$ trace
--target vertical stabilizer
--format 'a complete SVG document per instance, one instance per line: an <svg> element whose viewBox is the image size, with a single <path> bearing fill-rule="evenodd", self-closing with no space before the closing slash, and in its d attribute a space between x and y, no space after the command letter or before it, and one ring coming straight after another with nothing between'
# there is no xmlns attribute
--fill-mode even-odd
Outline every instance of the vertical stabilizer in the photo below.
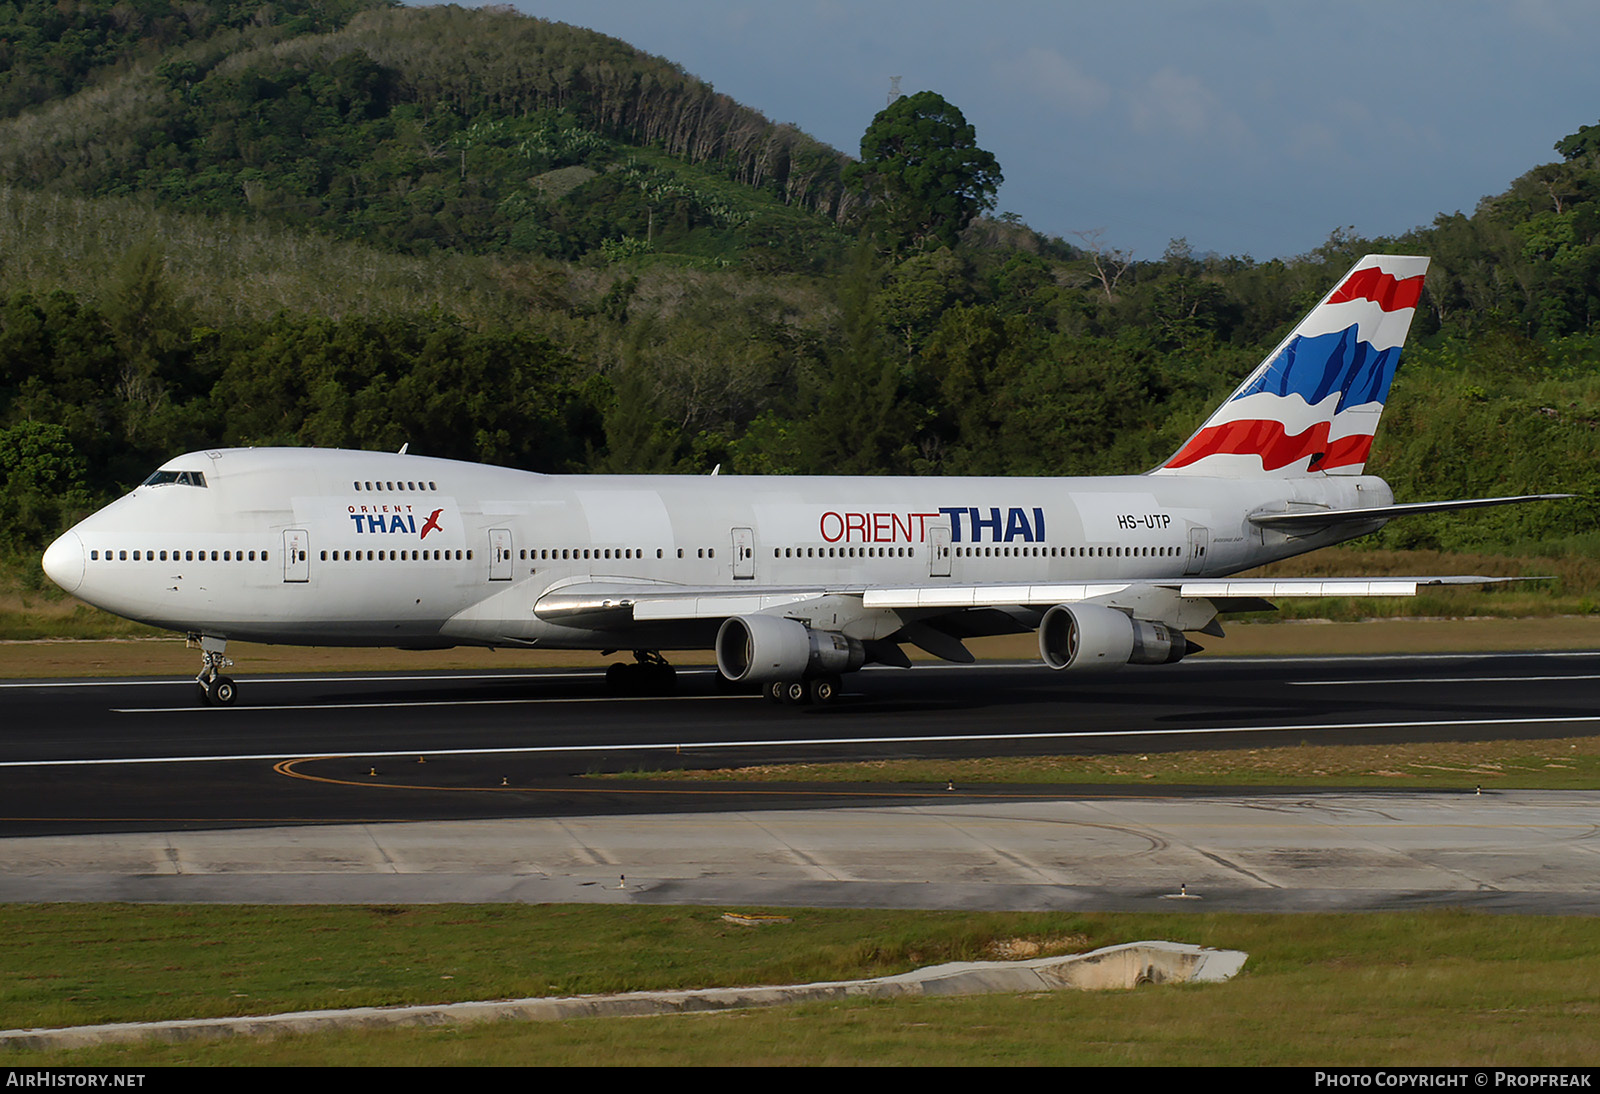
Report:
<svg viewBox="0 0 1600 1094"><path fill-rule="evenodd" d="M1426 257L1371 255L1364 257L1157 472L1228 477L1289 476L1317 473L1360 474L1363 470L1416 307L1429 261Z"/></svg>

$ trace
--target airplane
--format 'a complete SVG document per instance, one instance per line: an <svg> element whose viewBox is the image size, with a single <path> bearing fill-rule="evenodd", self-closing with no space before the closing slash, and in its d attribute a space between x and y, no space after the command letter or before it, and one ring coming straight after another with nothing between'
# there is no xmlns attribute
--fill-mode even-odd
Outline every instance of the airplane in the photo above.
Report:
<svg viewBox="0 0 1600 1094"><path fill-rule="evenodd" d="M408 454L307 448L220 449L187 453L165 463L132 491L61 534L42 556L45 573L68 593L117 615L186 634L201 648L198 700L227 707L237 699L227 642L427 649L460 645L634 652L634 662L612 664L607 682L624 693L670 691L674 674L662 651L713 650L720 676L792 705L830 702L847 674L869 664L909 666L905 644L952 662L972 662L966 638L1036 630L1041 660L1053 670L1174 663L1200 648L1189 634L1222 635L1218 614L1267 609L1273 597L1414 595L1421 585L1491 583L1479 576L1311 579L1233 578L1238 572L1370 533L1398 516L1566 497L1548 494L1397 504L1387 483L1363 471L1429 265L1426 257L1370 255L1359 261L1167 461L1144 474L1090 478L633 476L549 475Z"/></svg>

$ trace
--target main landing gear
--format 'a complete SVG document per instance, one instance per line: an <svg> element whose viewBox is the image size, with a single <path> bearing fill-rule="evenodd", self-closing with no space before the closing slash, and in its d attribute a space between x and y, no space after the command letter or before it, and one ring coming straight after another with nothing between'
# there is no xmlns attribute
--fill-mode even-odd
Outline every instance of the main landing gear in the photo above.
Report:
<svg viewBox="0 0 1600 1094"><path fill-rule="evenodd" d="M632 696L669 695L676 691L676 670L655 650L634 650L635 663L615 662L608 668L606 676L607 687L614 695Z"/></svg>
<svg viewBox="0 0 1600 1094"><path fill-rule="evenodd" d="M763 692L772 703L796 706L809 704L826 705L836 700L841 688L840 676L825 674L802 680L771 681L763 685Z"/></svg>
<svg viewBox="0 0 1600 1094"><path fill-rule="evenodd" d="M198 640L202 653L202 667L196 678L197 696L202 705L232 706L237 698L237 685L231 677L222 674L221 670L232 665L232 661L224 656L226 640L201 635Z"/></svg>

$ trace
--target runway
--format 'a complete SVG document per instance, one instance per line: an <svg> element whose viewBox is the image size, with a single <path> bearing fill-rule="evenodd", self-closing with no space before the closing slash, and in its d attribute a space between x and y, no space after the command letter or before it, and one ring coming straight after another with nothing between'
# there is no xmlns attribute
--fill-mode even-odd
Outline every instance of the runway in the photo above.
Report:
<svg viewBox="0 0 1600 1094"><path fill-rule="evenodd" d="M1279 660L1193 660L1166 668L1073 679L1034 666L988 665L860 673L837 705L791 709L719 690L709 673L685 673L679 697L614 700L590 672L399 674L242 679L239 708L194 708L187 681L17 681L0 684L10 727L0 738L0 899L310 900L571 899L988 907L1376 908L1443 902L1521 911L1600 911L1595 793L1186 792L1155 797L1108 789L684 784L652 787L602 776L641 767L700 767L826 759L1261 747L1280 744L1592 735L1600 720L1600 655L1583 653Z"/></svg>

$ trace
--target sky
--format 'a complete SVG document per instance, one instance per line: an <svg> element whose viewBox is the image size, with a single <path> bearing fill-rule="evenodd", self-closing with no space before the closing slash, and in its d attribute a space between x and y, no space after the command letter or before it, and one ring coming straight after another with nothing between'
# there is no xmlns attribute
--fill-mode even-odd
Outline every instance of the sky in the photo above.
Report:
<svg viewBox="0 0 1600 1094"><path fill-rule="evenodd" d="M594 29L666 58L776 122L787 122L851 155L898 75L903 94L932 89L962 111L1004 172L995 212L1013 212L1041 233L1158 259L1172 239L1183 237L1194 251L1267 259L1304 254L1347 225L1366 237L1400 233L1457 210L1467 213L1535 165L1556 161L1555 141L1600 118L1600 4L1590 0L1371 0L1126 0L1116 3L1059 0L519 0L511 6L531 15Z"/></svg>

